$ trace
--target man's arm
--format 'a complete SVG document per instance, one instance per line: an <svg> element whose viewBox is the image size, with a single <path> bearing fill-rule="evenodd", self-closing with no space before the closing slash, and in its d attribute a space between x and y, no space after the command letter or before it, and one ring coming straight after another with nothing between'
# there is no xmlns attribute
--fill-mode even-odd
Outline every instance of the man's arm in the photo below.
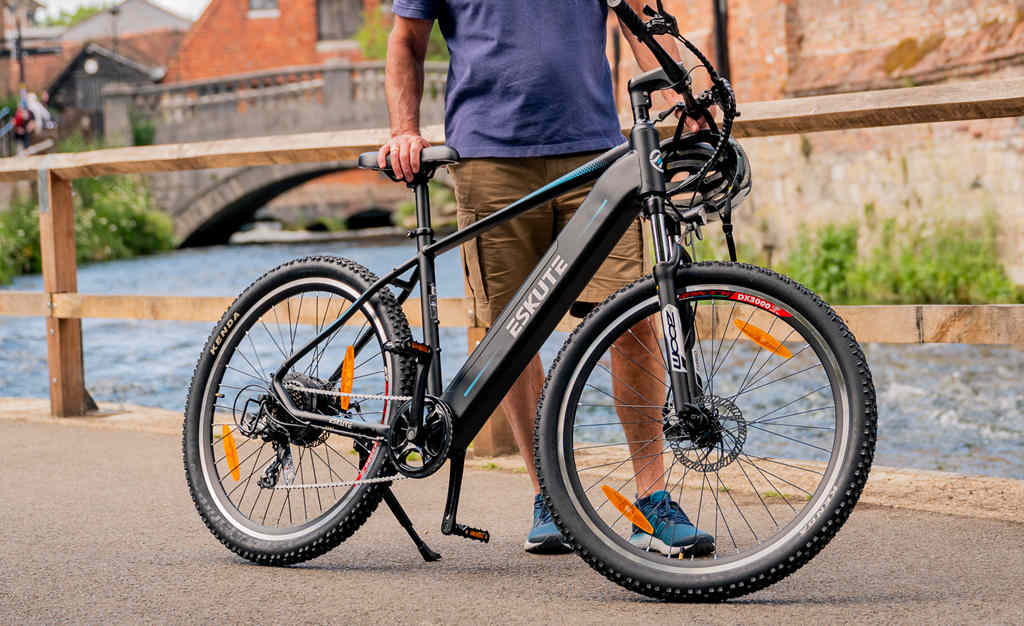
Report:
<svg viewBox="0 0 1024 626"><path fill-rule="evenodd" d="M378 160L379 167L385 167L387 154L391 154L392 167L396 175L410 182L420 167L420 154L423 148L430 145L420 134L420 109L424 80L424 64L433 20L405 18L395 15L393 28L388 39L385 84L391 131L391 139L379 149Z"/></svg>
<svg viewBox="0 0 1024 626"><path fill-rule="evenodd" d="M638 63L641 69L646 71L660 67L660 65L649 48L638 39L627 26L620 21L620 30L624 33ZM656 37L656 39L673 58L680 59L679 47L675 39L666 35ZM663 103L658 107L666 109L674 104L674 95L663 92L656 92L655 97L660 97ZM686 125L687 130L693 132L708 126L705 120L696 121L687 118ZM626 0L627 4L637 13L642 16L642 11L647 0Z"/></svg>

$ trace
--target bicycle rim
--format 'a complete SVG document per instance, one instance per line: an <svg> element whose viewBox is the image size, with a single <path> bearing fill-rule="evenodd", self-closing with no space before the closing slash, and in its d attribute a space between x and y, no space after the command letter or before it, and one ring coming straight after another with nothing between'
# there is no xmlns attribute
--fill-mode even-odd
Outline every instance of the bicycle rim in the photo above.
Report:
<svg viewBox="0 0 1024 626"><path fill-rule="evenodd" d="M289 420L282 410L270 411L279 425L283 424L289 432L293 470L282 469L274 487L260 487L259 480L275 462L274 446L258 434L252 435L248 420L259 410L259 400L268 397L271 376L287 357L321 332L360 295L357 290L341 281L319 277L293 280L275 288L237 318L217 354L204 392L198 439L203 478L217 508L230 524L250 537L268 541L286 541L302 537L335 523L347 504L367 485L345 486L332 485L376 476L384 465L376 443L335 434ZM395 378L393 355L383 350L386 335L384 325L368 303L352 319L294 365L285 378L286 387L295 389L293 398L315 412L371 422L383 422L392 403L385 398L350 398L347 411L341 409L339 396L298 391L313 388L337 393L344 381L329 382L333 370L344 366L348 392L369 396L387 395ZM356 352L357 338L367 331L373 334L363 350Z"/></svg>
<svg viewBox="0 0 1024 626"><path fill-rule="evenodd" d="M843 461L850 449L850 407L845 376L825 337L798 311L776 297L748 287L714 283L688 286L678 302L693 306L696 314L694 357L703 392L695 403L712 415L720 436L700 441L675 420L660 341L646 346L645 357L625 359L626 345L648 327L648 335L659 335L658 299L653 294L617 316L585 350L570 378L559 419L560 469L571 501L593 535L615 552L648 570L677 574L723 574L748 568L787 548L812 521L843 476ZM715 537L716 551L706 558L659 552L651 538L641 541L633 524L603 491L606 485L633 502L654 465L658 480L698 528ZM631 423L653 430L644 439L628 429Z"/></svg>

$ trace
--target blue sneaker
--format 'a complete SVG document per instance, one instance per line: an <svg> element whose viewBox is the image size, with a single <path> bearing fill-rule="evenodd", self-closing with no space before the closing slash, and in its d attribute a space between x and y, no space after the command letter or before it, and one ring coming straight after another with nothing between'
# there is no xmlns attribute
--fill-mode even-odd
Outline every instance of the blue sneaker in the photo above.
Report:
<svg viewBox="0 0 1024 626"><path fill-rule="evenodd" d="M654 528L654 536L650 535L634 525L632 529L633 533L629 540L632 545L644 550L653 550L669 556L683 555L699 557L711 555L715 550L715 540L711 535L696 528L678 504L672 500L670 494L663 490L654 492L647 496L636 501L635 505L644 515Z"/></svg>
<svg viewBox="0 0 1024 626"><path fill-rule="evenodd" d="M524 545L526 552L534 554L543 554L547 555L558 554L566 554L572 552L572 548L564 539L554 522L548 509L543 501L542 497L539 493L535 498L534 505L533 526L529 533Z"/></svg>

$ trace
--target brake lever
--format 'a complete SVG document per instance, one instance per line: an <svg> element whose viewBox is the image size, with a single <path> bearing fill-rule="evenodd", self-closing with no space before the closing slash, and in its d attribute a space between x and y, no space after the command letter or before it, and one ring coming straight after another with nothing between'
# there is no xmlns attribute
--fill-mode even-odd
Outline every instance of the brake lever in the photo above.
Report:
<svg viewBox="0 0 1024 626"><path fill-rule="evenodd" d="M648 32L653 35L667 35L678 36L678 27L676 19L672 16L666 13L661 0L658 0L658 10L656 11L648 5L644 5L642 12L651 19L645 23L645 27Z"/></svg>
<svg viewBox="0 0 1024 626"><path fill-rule="evenodd" d="M656 125L662 122L675 112L680 110L685 111L685 106L682 102L678 102L665 111L660 114L656 119Z"/></svg>

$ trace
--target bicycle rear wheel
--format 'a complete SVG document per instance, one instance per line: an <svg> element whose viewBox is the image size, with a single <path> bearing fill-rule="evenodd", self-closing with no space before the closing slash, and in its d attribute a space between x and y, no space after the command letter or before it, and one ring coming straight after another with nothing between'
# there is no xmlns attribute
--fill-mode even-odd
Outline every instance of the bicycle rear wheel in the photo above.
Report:
<svg viewBox="0 0 1024 626"><path fill-rule="evenodd" d="M349 484L356 480L385 479L394 473L386 454L377 454L379 442L343 436L291 418L272 398L269 381L281 364L336 319L377 279L365 268L344 258L312 257L287 263L265 274L240 295L214 329L197 364L186 407L183 437L184 463L191 495L203 522L222 543L236 553L259 564L289 564L313 558L337 546L360 527L379 504L388 482ZM411 362L383 348L389 342L404 342L411 337L404 313L386 289L358 310L346 325L338 329L292 367L283 380L293 401L306 411L370 422L386 422L401 403L393 398L410 395L414 380ZM344 391L355 395L343 398L337 392Z"/></svg>
<svg viewBox="0 0 1024 626"><path fill-rule="evenodd" d="M645 278L615 294L589 315L565 344L548 377L535 433L535 453L543 492L562 532L591 566L620 585L651 596L672 600L722 600L760 589L795 571L820 551L847 518L864 485L874 453L876 415L872 378L857 342L835 312L807 289L769 270L740 264L700 263L681 269L677 277L679 305L692 307L696 321L690 333L699 388L695 403L702 421L696 424L676 416L659 335L660 309L653 279ZM685 549L655 544L655 535L637 528L625 503L655 491L667 491L697 527L714 537L715 553L701 558Z"/></svg>

